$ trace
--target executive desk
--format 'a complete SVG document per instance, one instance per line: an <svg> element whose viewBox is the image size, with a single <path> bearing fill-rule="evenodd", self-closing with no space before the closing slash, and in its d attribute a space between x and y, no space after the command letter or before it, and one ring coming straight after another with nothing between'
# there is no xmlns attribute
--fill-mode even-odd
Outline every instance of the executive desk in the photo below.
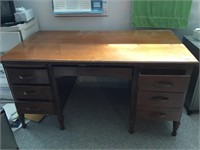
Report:
<svg viewBox="0 0 200 150"><path fill-rule="evenodd" d="M173 130L172 135L175 136L180 123L181 115L187 89L190 79L191 72L194 65L198 65L198 61L193 56L187 49L175 36L171 31L163 30L137 30L135 31L101 31L91 32L87 31L83 32L75 31L42 31L32 36L14 48L2 57L2 62L5 69L18 112L24 128L26 127L24 120L24 113L36 113L57 114L60 127L60 129L64 129L63 107L72 88L77 76L106 76L122 78L129 81L130 87L129 110L129 132L134 133L134 125L137 118L153 119L173 121Z"/></svg>

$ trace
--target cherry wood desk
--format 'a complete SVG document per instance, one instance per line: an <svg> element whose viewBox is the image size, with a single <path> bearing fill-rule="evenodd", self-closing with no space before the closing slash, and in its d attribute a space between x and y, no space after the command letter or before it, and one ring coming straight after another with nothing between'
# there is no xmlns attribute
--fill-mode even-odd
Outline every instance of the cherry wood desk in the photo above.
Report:
<svg viewBox="0 0 200 150"><path fill-rule="evenodd" d="M194 65L198 65L198 62L188 50L176 37L171 31L163 30L138 30L134 31L100 31L92 32L70 31L43 31L39 32L23 42L4 55L1 59L6 72L11 90L15 101L16 107L24 128L26 127L24 120L24 113L49 114L57 114L60 128L64 129L63 107L72 88L77 76L106 76L117 77L129 80L130 85L129 114L129 132L133 133L134 129L134 125L137 118L153 119L173 121L173 130L172 135L175 136L180 123L181 114L189 82L192 69Z"/></svg>

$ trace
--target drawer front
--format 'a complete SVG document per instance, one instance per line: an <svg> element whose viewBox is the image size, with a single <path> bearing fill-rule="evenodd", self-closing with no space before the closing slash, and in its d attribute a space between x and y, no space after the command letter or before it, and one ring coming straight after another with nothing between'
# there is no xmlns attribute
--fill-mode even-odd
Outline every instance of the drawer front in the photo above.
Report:
<svg viewBox="0 0 200 150"><path fill-rule="evenodd" d="M16 99L29 99L34 100L32 99L39 100L52 100L51 88L48 86L24 86L16 85L12 85L12 88Z"/></svg>
<svg viewBox="0 0 200 150"><path fill-rule="evenodd" d="M137 109L137 118L148 119L162 120L175 121L180 121L180 119L182 111L181 109L164 109L153 107L148 107L143 105L139 105Z"/></svg>
<svg viewBox="0 0 200 150"><path fill-rule="evenodd" d="M139 75L139 90L144 91L160 91L177 92L185 92L188 86L189 80L190 80L190 76L188 75Z"/></svg>
<svg viewBox="0 0 200 150"><path fill-rule="evenodd" d="M49 80L47 70L43 69L9 69L8 67L7 72L8 76L11 83L14 84L49 84Z"/></svg>
<svg viewBox="0 0 200 150"><path fill-rule="evenodd" d="M16 107L18 111L18 113L24 113L39 114L52 114L54 112L53 105L52 103L46 102L16 102L15 105L16 103Z"/></svg>
<svg viewBox="0 0 200 150"><path fill-rule="evenodd" d="M153 106L165 108L182 108L184 103L184 93L177 93L161 92L143 92L139 91L138 94L138 99L137 103L143 105Z"/></svg>
<svg viewBox="0 0 200 150"><path fill-rule="evenodd" d="M132 68L115 68L97 67L64 67L56 66L58 67L54 67L55 76L57 77L62 76L94 76L109 76L123 78L128 79L132 79Z"/></svg>

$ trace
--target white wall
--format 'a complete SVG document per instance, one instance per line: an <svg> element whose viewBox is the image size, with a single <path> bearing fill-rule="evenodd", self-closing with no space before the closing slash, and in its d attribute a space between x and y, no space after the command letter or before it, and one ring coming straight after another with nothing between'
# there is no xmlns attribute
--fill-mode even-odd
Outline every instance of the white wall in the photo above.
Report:
<svg viewBox="0 0 200 150"><path fill-rule="evenodd" d="M15 1L15 7L23 6L27 8L33 8L36 16L38 17L41 31L42 30L128 30L133 29L130 24L131 20L131 0L108 0L108 17L55 17L52 13L52 11L51 0L19 0ZM181 39L183 35L188 35L192 34L192 30L197 27L200 27L200 0L193 0L192 9L190 16L188 28L187 29L183 29L173 30L177 35L180 39Z"/></svg>
<svg viewBox="0 0 200 150"><path fill-rule="evenodd" d="M19 6L23 6L27 8L33 8L36 16L38 17L41 30L118 30L131 29L130 24L130 13L131 9L130 0L108 0L109 9L108 7L109 14L108 17L55 17L52 13L52 11L51 0L19 0L15 2L15 6L17 7Z"/></svg>

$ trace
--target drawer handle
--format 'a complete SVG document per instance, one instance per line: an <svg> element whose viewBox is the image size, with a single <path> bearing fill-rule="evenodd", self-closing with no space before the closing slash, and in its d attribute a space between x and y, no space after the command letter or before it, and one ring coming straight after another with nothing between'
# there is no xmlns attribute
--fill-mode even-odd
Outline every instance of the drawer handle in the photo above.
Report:
<svg viewBox="0 0 200 150"><path fill-rule="evenodd" d="M35 107L31 106L33 107L28 107L25 109L30 111L31 110L41 110L41 108L39 107Z"/></svg>
<svg viewBox="0 0 200 150"><path fill-rule="evenodd" d="M158 96L154 96L156 97L151 97L150 100L156 102L165 102L169 100L169 98L168 97Z"/></svg>
<svg viewBox="0 0 200 150"><path fill-rule="evenodd" d="M24 91L23 94L26 95L36 95L38 93L35 91Z"/></svg>
<svg viewBox="0 0 200 150"><path fill-rule="evenodd" d="M168 88L173 86L173 83L171 82L158 82L153 84L155 85L153 86L157 87Z"/></svg>
<svg viewBox="0 0 200 150"><path fill-rule="evenodd" d="M158 118L163 118L167 115L165 113L159 112L154 112L150 114L150 116Z"/></svg>
<svg viewBox="0 0 200 150"><path fill-rule="evenodd" d="M19 75L19 79L23 80L27 80L35 78L33 77L35 76L25 75Z"/></svg>

